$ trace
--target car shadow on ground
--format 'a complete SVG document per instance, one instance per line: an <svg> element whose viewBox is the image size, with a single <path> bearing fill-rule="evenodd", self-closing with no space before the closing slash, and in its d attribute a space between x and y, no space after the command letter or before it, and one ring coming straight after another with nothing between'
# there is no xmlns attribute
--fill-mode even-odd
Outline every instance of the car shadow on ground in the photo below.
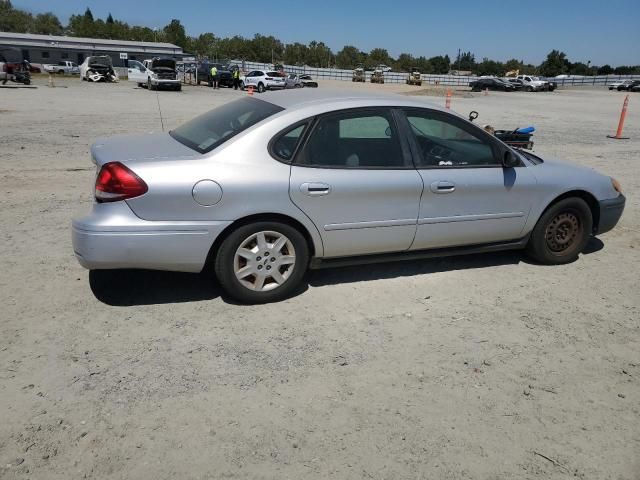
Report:
<svg viewBox="0 0 640 480"><path fill-rule="evenodd" d="M197 274L144 270L121 270L94 270L89 273L90 288L97 300L111 306L128 306L177 303L211 300L219 297L227 303L240 305L223 293L215 279L213 272L207 271ZM310 286L315 287L429 274L450 271L483 268L522 263L534 263L520 251L506 251L473 255L466 255L418 260L411 260L325 269L313 270L307 275L306 280L289 298L302 294ZM605 246L600 239L592 237L581 254L586 255L600 251Z"/></svg>

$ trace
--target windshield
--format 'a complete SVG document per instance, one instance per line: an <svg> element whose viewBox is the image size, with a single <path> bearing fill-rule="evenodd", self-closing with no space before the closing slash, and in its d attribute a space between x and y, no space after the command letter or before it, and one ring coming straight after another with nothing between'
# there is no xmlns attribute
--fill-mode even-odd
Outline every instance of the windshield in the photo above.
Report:
<svg viewBox="0 0 640 480"><path fill-rule="evenodd" d="M245 97L217 108L195 118L170 132L173 138L186 146L195 150L200 153L207 153L234 136L263 120L283 110L283 108L261 100Z"/></svg>

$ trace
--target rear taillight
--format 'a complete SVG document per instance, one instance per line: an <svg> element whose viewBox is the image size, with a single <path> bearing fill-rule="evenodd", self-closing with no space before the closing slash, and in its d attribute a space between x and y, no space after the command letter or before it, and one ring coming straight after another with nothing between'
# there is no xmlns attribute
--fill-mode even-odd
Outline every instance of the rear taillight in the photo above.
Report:
<svg viewBox="0 0 640 480"><path fill-rule="evenodd" d="M97 176L95 186L95 198L99 203L123 200L133 198L142 195L148 191L146 183L131 170L120 162L111 162L103 165L100 170Z"/></svg>

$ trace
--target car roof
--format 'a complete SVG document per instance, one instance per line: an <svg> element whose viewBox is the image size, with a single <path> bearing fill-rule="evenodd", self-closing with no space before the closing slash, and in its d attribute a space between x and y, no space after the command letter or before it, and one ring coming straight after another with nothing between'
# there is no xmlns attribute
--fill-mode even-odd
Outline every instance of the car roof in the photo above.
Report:
<svg viewBox="0 0 640 480"><path fill-rule="evenodd" d="M346 108L353 108L371 106L401 106L436 109L444 112L443 108L418 98L397 94L352 91L344 89L295 89L291 90L271 91L262 94L259 98L287 110L294 110L316 105L324 105L328 111Z"/></svg>

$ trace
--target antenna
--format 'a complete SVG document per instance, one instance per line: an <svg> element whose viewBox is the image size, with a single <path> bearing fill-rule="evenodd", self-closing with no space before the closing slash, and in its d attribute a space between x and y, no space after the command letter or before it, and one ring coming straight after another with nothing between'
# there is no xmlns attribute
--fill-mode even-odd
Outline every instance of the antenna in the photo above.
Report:
<svg viewBox="0 0 640 480"><path fill-rule="evenodd" d="M162 113L160 104L159 99L158 91L156 89L156 96L158 108L161 124L162 132L164 132L164 125Z"/></svg>

